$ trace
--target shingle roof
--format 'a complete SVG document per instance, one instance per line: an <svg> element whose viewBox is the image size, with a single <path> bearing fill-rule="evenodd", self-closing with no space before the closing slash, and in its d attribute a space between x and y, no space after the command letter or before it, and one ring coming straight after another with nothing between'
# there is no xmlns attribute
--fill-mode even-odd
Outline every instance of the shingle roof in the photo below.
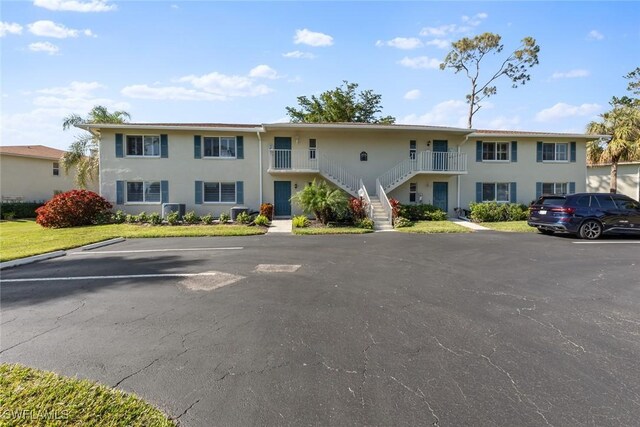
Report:
<svg viewBox="0 0 640 427"><path fill-rule="evenodd" d="M241 124L219 123L124 123L123 126L129 126L133 127L138 126L151 126L174 127L196 127L200 128L205 127L209 127L216 128L214 127L235 128L253 128L260 127L260 124Z"/></svg>
<svg viewBox="0 0 640 427"><path fill-rule="evenodd" d="M56 160L60 159L65 152L65 151L41 145L29 145L25 146L0 146L0 154L11 155L15 156L28 157L40 158Z"/></svg>

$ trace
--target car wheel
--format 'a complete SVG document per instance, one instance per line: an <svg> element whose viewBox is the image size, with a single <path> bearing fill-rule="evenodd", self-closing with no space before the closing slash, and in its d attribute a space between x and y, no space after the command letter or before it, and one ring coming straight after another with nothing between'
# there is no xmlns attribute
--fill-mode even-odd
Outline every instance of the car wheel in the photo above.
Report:
<svg viewBox="0 0 640 427"><path fill-rule="evenodd" d="M602 233L602 225L598 221L592 220L586 220L581 226L579 232L580 237L584 239L590 240L594 240L600 237Z"/></svg>
<svg viewBox="0 0 640 427"><path fill-rule="evenodd" d="M545 235L553 235L555 231L542 228L538 228L538 232Z"/></svg>

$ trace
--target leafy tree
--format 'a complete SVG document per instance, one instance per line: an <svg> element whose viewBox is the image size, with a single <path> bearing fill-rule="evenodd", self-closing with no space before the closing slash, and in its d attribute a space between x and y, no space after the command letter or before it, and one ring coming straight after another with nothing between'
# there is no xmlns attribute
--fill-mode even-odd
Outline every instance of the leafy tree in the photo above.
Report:
<svg viewBox="0 0 640 427"><path fill-rule="evenodd" d="M500 54L504 48L500 35L487 32L471 38L464 38L452 43L453 49L449 52L440 66L441 71L449 68L453 69L455 73L464 72L471 83L471 92L465 96L469 105L468 120L468 127L472 128L472 119L481 107L480 103L487 98L497 93L497 88L494 83L499 77L505 76L510 79L514 88L524 84L531 79L528 73L528 69L539 63L538 56L540 49L533 37L525 37L518 48L508 55L494 72L488 74L486 78L481 78L481 62L490 54Z"/></svg>
<svg viewBox="0 0 640 427"><path fill-rule="evenodd" d="M586 127L587 134L611 135L611 139L601 139L589 142L587 146L587 160L589 164L606 163L611 163L611 177L610 192L617 193L617 175L618 163L621 161L640 160L640 109L632 105L612 102L612 109L600 115L600 120L590 122Z"/></svg>
<svg viewBox="0 0 640 427"><path fill-rule="evenodd" d="M631 92L636 95L640 96L640 67L637 67L636 69L626 75L625 78L629 80L628 86L627 90Z"/></svg>
<svg viewBox="0 0 640 427"><path fill-rule="evenodd" d="M348 200L343 190L336 188L332 188L324 181L317 182L315 179L312 183L306 186L292 197L291 200L301 207L306 214L313 213L318 221L325 225L334 217L344 214L348 208Z"/></svg>
<svg viewBox="0 0 640 427"><path fill-rule="evenodd" d="M325 123L348 122L390 124L395 123L395 118L391 116L380 117L376 115L382 111L381 94L376 94L371 90L365 90L357 93L358 83L349 83L346 79L342 85L333 90L324 91L318 98L314 95L309 98L303 95L297 98L299 109L292 107L285 107L292 123Z"/></svg>
<svg viewBox="0 0 640 427"><path fill-rule="evenodd" d="M77 167L76 184L81 188L86 188L87 184L89 180L94 181L98 174L99 160L99 134L88 132L84 134L76 137L76 139L70 146L68 150L62 157L61 162L67 175L72 167ZM130 117L129 113L125 111L121 111L109 112L106 107L98 105L93 107L85 119L77 114L71 114L63 119L63 130L67 130L72 127L84 124L118 124L125 123Z"/></svg>

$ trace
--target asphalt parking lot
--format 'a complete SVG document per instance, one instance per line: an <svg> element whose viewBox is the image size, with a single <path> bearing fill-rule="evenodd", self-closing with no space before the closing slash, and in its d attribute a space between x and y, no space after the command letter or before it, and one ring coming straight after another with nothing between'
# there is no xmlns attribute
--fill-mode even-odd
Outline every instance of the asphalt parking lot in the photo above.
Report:
<svg viewBox="0 0 640 427"><path fill-rule="evenodd" d="M185 426L240 425L489 425L513 426L568 425L638 425L640 414L640 239L608 239L592 243L535 234L483 233L445 235L413 235L391 233L351 236L266 236L235 238L156 239L132 240L47 261L2 271L0 359L94 380L139 394Z"/></svg>

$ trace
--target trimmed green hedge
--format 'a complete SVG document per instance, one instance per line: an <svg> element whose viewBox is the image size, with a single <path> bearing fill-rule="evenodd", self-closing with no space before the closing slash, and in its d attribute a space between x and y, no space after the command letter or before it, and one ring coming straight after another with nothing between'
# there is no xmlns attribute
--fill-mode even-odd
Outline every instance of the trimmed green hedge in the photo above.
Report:
<svg viewBox="0 0 640 427"><path fill-rule="evenodd" d="M527 219L528 211L528 207L525 205L513 203L482 202L484 203L470 203L470 219L475 222L490 222L513 221L519 221Z"/></svg>
<svg viewBox="0 0 640 427"><path fill-rule="evenodd" d="M410 205L401 204L399 210L399 216L407 219L410 221L421 221L425 220L442 221L447 219L447 213L436 207L430 204Z"/></svg>
<svg viewBox="0 0 640 427"><path fill-rule="evenodd" d="M13 213L14 214L13 218L18 219L31 218L35 218L37 215L35 211L40 207L44 205L44 203L28 202L13 202L11 203L0 203L0 218L5 219L5 214Z"/></svg>

